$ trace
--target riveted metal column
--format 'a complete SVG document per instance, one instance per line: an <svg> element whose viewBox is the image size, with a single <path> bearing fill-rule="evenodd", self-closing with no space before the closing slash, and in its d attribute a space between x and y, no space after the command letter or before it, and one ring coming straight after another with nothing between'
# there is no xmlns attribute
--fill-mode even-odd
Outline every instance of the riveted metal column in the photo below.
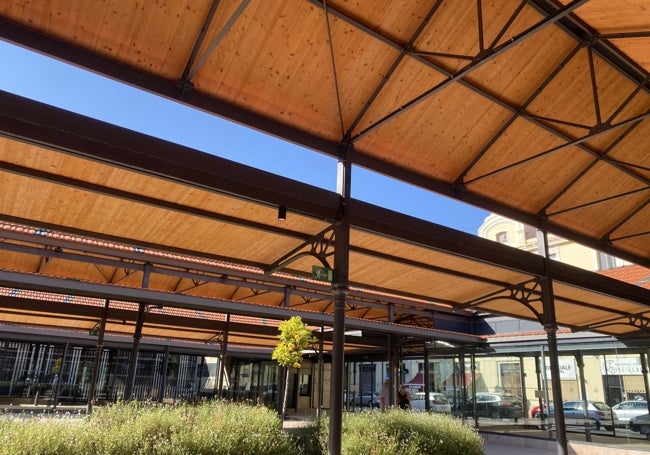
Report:
<svg viewBox="0 0 650 455"><path fill-rule="evenodd" d="M124 400L129 402L132 398L135 383L139 346L140 340L142 336L142 329L144 322L144 318L146 306L145 302L140 302L136 324L133 339L133 343L124 395ZM144 267L143 282L142 286L144 289L148 288L150 274L151 264L147 263Z"/></svg>
<svg viewBox="0 0 650 455"><path fill-rule="evenodd" d="M647 353L639 353L640 358L642 375L643 375L644 387L645 396L648 398L650 390L650 386L648 378L648 368ZM650 400L646 400L648 413L650 413ZM646 434L646 439L650 440L650 434Z"/></svg>
<svg viewBox="0 0 650 455"><path fill-rule="evenodd" d="M350 198L350 188L351 164L347 158L348 149L346 148L338 164L337 186L340 197L340 207L339 222L335 227L335 252L334 257L335 279L332 285L334 304L332 359L332 372L330 398L330 407L331 411L329 431L328 451L329 455L341 455L341 447L343 399L344 359L345 329L345 321L346 299L348 291L349 257L349 243L350 233L349 214L347 202Z"/></svg>
<svg viewBox="0 0 650 455"><path fill-rule="evenodd" d="M544 328L547 334L548 347L551 378L551 387L553 395L553 400L556 404L555 409L556 436L558 455L567 455L568 451L565 420L561 405L562 401L562 394L559 361L558 357L557 332L558 327L556 321L551 280L545 278L542 283L542 290L544 313Z"/></svg>
<svg viewBox="0 0 650 455"><path fill-rule="evenodd" d="M431 408L430 397L431 388L431 384L429 380L430 375L429 360L429 352L427 348L425 342L424 355L424 367L423 371L424 377L423 383L424 381L425 405L425 410L430 412Z"/></svg>
<svg viewBox="0 0 650 455"><path fill-rule="evenodd" d="M53 410L56 410L58 403L59 393L60 389L60 385L63 379L63 375L65 366L67 362L69 351L69 342L65 341L64 352L62 359L61 366L55 380L56 380L53 403Z"/></svg>
<svg viewBox="0 0 650 455"><path fill-rule="evenodd" d="M162 367L161 368L161 376L160 389L158 395L158 402L163 403L166 395L166 391L168 382L167 373L169 364L170 350L169 344L165 348Z"/></svg>
<svg viewBox="0 0 650 455"><path fill-rule="evenodd" d="M548 347L551 378L551 386L553 394L553 400L557 405L555 408L556 438L558 455L567 455L568 451L565 420L561 405L562 401L562 394L557 341L557 331L558 327L555 310L553 286L550 278L550 269L553 262L549 259L548 240L547 231L545 227L541 230L538 230L537 240L539 253L545 257L545 275L540 281L541 287L543 311L542 314L542 323L547 334ZM544 363L541 368L546 368Z"/></svg>
<svg viewBox="0 0 650 455"><path fill-rule="evenodd" d="M320 420L322 413L324 386L324 343L323 339L324 335L324 327L321 325L320 330L318 344L318 384L319 382L318 390L317 403L316 416L318 420Z"/></svg>
<svg viewBox="0 0 650 455"><path fill-rule="evenodd" d="M524 410L524 414L523 416L525 420L529 415L530 410L528 404L528 399L526 389L527 389L526 384L526 375L524 365L524 360L523 355L520 354L519 357L520 373L521 391L522 402ZM515 423L517 420L515 418Z"/></svg>
<svg viewBox="0 0 650 455"><path fill-rule="evenodd" d="M217 386L218 388L218 398L224 398L224 394L223 389L227 358L228 340L229 328L231 316L230 313L227 313L220 345L221 350L220 355L219 367L218 382Z"/></svg>
<svg viewBox="0 0 650 455"><path fill-rule="evenodd" d="M87 414L91 414L96 392L96 385L99 371L99 367L101 358L101 354L103 350L103 344L106 322L109 306L109 300L106 299L99 328L97 334L98 338L94 360L87 405Z"/></svg>
<svg viewBox="0 0 650 455"><path fill-rule="evenodd" d="M588 400L586 386L586 381L584 375L584 360L582 355L579 351L575 356L576 363L578 367L581 399L583 406L583 415L585 431L585 440L588 442L592 442L590 426L591 428L591 422L589 418L588 409Z"/></svg>

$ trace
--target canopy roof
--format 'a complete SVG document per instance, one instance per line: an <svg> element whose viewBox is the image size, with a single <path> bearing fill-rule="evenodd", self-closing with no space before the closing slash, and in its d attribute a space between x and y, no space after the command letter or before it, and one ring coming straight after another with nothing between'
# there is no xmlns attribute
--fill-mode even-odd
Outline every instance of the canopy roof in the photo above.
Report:
<svg viewBox="0 0 650 455"><path fill-rule="evenodd" d="M650 23L645 1L506 1L497 3L469 1L325 1L162 2L147 0L123 4L120 10L108 2L25 2L7 0L0 7L0 37L352 163L510 217L644 266L650 266L650 190L649 115ZM0 216L7 221L0 284L59 293L72 288L75 293L193 308L216 304L215 311L281 318L299 309L314 324L330 323L332 304L327 284L309 279L313 264L332 266L332 227L340 216L339 195L3 93L0 122L2 132ZM535 319L541 314L540 278L552 278L558 322L564 326L626 337L644 335L649 291L554 262L549 268L543 258L350 199L350 299L347 313L358 325L407 333L475 342L462 321L479 311ZM290 211L285 223L276 221L280 204ZM152 264L146 292L141 288L146 264ZM78 239L89 238L107 240L106 246Z"/></svg>

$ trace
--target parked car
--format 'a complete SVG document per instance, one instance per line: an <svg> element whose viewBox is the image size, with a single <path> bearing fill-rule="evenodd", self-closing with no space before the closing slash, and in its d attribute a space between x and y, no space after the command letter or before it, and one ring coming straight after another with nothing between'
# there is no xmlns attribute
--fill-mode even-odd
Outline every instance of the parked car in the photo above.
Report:
<svg viewBox="0 0 650 455"><path fill-rule="evenodd" d="M500 393L480 392L476 394L476 399L475 403L472 396L469 398L467 404L466 415L471 416L473 415L474 404L476 403L476 409L478 417L485 417L494 419L503 418L513 418L515 419L523 417L523 401L518 397L508 393Z"/></svg>
<svg viewBox="0 0 650 455"><path fill-rule="evenodd" d="M618 421L609 406L603 402L595 401L587 401L588 405L587 410L587 415L589 420L588 424L594 429L598 430L602 427L609 431L613 430L613 425L617 425ZM583 400L574 400L572 401L565 401L562 405L565 423L567 425L584 426L585 422ZM554 417L554 407L549 405L549 409L543 411L545 417ZM541 417L541 412L538 411L536 418Z"/></svg>
<svg viewBox="0 0 650 455"><path fill-rule="evenodd" d="M364 392L361 394L355 392L351 392L350 398L349 405L357 407L370 407L375 408L379 407L379 394L377 393ZM347 399L344 395L344 403L348 403Z"/></svg>
<svg viewBox="0 0 650 455"><path fill-rule="evenodd" d="M451 406L448 399L444 394L435 392L429 392L430 411L438 413L451 413ZM426 409L425 400L425 392L415 392L411 401L412 410L423 411Z"/></svg>
<svg viewBox="0 0 650 455"><path fill-rule="evenodd" d="M632 417L629 421L629 426L630 430L646 435L650 435L650 414L646 413L635 417Z"/></svg>
<svg viewBox="0 0 650 455"><path fill-rule="evenodd" d="M621 426L626 426L629 422L631 418L649 413L647 400L632 400L630 401L624 401L617 404L612 407L612 410L615 414Z"/></svg>

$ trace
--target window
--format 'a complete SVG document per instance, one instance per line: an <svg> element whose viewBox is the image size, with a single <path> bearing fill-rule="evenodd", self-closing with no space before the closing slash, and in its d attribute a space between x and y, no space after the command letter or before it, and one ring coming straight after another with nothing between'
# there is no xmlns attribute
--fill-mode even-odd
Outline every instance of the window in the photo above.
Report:
<svg viewBox="0 0 650 455"><path fill-rule="evenodd" d="M598 252L598 270L607 270L612 269L616 267L616 261L614 257L610 255L606 254L602 252Z"/></svg>
<svg viewBox="0 0 650 455"><path fill-rule="evenodd" d="M520 375L521 371L519 362L499 362L499 373L500 377L499 380L502 391L506 393L510 393L514 395L519 395L521 391L521 380Z"/></svg>
<svg viewBox="0 0 650 455"><path fill-rule="evenodd" d="M537 230L534 226L525 225L524 228L525 240L532 240L537 238Z"/></svg>
<svg viewBox="0 0 650 455"><path fill-rule="evenodd" d="M299 383L299 395L302 396L308 396L310 395L311 387L311 375L309 374L300 374Z"/></svg>
<svg viewBox="0 0 650 455"><path fill-rule="evenodd" d="M496 234L496 238L497 242L504 244L507 244L508 242L508 235L507 231L503 231Z"/></svg>

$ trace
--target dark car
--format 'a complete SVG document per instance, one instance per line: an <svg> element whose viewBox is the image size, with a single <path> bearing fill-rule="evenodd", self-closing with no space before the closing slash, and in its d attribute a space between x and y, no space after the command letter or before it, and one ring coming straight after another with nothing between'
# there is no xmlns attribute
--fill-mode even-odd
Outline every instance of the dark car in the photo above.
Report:
<svg viewBox="0 0 650 455"><path fill-rule="evenodd" d="M468 399L466 412L468 416L472 416L475 404L478 417L485 417L495 419L504 418L515 419L523 417L523 403L521 399L514 395L506 393L500 393L480 392L476 394L476 401L471 397Z"/></svg>
<svg viewBox="0 0 650 455"><path fill-rule="evenodd" d="M645 414L633 417L629 420L629 426L630 430L646 435L650 435L650 414Z"/></svg>

